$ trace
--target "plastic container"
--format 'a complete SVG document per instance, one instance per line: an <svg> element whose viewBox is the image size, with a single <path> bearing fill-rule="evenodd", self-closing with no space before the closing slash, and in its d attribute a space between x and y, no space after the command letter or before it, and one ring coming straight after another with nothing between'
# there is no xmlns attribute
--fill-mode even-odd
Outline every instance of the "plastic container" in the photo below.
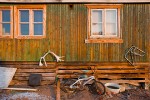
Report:
<svg viewBox="0 0 150 100"><path fill-rule="evenodd" d="M107 89L115 94L119 93L120 89L120 88L119 84L115 83L106 83L105 85Z"/></svg>

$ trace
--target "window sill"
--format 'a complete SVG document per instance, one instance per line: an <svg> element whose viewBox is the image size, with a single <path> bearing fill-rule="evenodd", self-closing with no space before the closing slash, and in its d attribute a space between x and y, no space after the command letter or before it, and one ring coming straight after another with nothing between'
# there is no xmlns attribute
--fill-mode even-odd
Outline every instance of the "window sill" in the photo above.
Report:
<svg viewBox="0 0 150 100"><path fill-rule="evenodd" d="M85 43L123 43L123 40L121 39L111 38L103 39L105 38L101 39L87 39L86 38Z"/></svg>
<svg viewBox="0 0 150 100"><path fill-rule="evenodd" d="M14 37L10 36L0 36L0 39L12 39Z"/></svg>
<svg viewBox="0 0 150 100"><path fill-rule="evenodd" d="M47 37L45 36L18 36L14 38L18 39L42 39Z"/></svg>

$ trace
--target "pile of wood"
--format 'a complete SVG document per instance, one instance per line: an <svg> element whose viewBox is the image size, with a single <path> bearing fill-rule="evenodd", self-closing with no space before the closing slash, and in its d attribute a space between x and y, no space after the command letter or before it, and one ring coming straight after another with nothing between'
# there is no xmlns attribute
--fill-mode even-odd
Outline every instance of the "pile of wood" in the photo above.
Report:
<svg viewBox="0 0 150 100"><path fill-rule="evenodd" d="M10 85L28 85L28 82L30 74L41 74L42 76L41 86L42 85L51 84L55 81L56 71L56 64L54 63L48 63L47 67L45 66L39 66L38 62L2 62L1 61L0 66L7 67L17 68L17 70L14 76L12 81L11 81Z"/></svg>
<svg viewBox="0 0 150 100"><path fill-rule="evenodd" d="M148 87L149 81L149 63L148 65L142 64L138 64L137 66L133 66L123 63L85 63L87 64L79 63L69 63L65 64L61 64L58 66L57 67L57 77L61 79L62 78L77 78L76 72L77 73L81 75L93 75L99 80L104 83L111 83L109 82L117 83L121 83L138 84L140 82L144 82L146 84L145 87L146 89L150 88ZM61 99L60 98L60 82L58 79L57 86L57 100Z"/></svg>
<svg viewBox="0 0 150 100"><path fill-rule="evenodd" d="M3 67L8 67L17 68L17 70L10 85L18 85L22 84L27 85L28 83L30 73L31 74L41 74L42 76L42 81L41 83L42 85L49 84L53 83L55 80L56 74L58 78L73 78L77 77L74 73L84 74L89 76L93 75L102 82L105 83L111 82L118 83L127 83L136 84L140 82L149 83L149 63L139 63L135 66L128 65L127 63L92 63L84 62L86 63L80 62L58 62L60 63L54 62L49 62L47 63L47 67L45 66L39 66L39 63L37 62L0 62L0 66Z"/></svg>
<svg viewBox="0 0 150 100"><path fill-rule="evenodd" d="M76 77L75 73L89 75L93 75L102 82L105 83L111 83L109 82L117 83L121 83L138 84L140 82L148 83L149 81L149 66L145 64L139 64L135 66L133 66L123 63L110 63L112 64L106 63L101 63L93 64L89 63L91 64L67 64L58 66L57 71L57 76L60 78L76 78L77 76Z"/></svg>

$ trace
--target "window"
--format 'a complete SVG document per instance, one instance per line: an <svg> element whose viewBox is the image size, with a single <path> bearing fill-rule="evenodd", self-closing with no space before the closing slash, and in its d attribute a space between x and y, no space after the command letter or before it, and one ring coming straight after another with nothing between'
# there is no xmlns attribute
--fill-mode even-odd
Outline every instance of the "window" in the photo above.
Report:
<svg viewBox="0 0 150 100"><path fill-rule="evenodd" d="M120 6L122 5L87 5L88 9L88 39L85 40L86 43L121 43L123 42L121 38L120 29Z"/></svg>
<svg viewBox="0 0 150 100"><path fill-rule="evenodd" d="M12 32L12 18L13 20L12 13L12 7L0 7L0 38L12 38L13 35L12 34L13 30Z"/></svg>
<svg viewBox="0 0 150 100"><path fill-rule="evenodd" d="M19 5L21 6L16 6L15 9L17 17L15 18L16 22L17 22L15 26L16 26L16 30L15 30L17 34L15 34L15 38L22 38L20 39L26 38L24 39L30 38L28 39L33 38L44 38L46 36L45 32L46 16L46 7L41 5L39 6L35 5L37 6L32 5L24 6Z"/></svg>

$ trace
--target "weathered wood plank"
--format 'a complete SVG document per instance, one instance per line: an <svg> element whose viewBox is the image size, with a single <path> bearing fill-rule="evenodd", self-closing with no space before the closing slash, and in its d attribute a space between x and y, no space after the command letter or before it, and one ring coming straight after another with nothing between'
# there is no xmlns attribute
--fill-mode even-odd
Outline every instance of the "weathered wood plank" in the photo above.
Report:
<svg viewBox="0 0 150 100"><path fill-rule="evenodd" d="M62 62L57 62L59 63L55 62L51 62L47 61L47 64L50 66L62 66L60 65L65 66L128 66L132 67L134 66L130 66L127 62L86 62L76 61L72 61L66 62L68 61ZM0 61L0 65L37 65L38 67L39 61ZM136 66L150 66L150 62L138 62L137 61Z"/></svg>
<svg viewBox="0 0 150 100"><path fill-rule="evenodd" d="M135 78L139 79L140 78L148 78L148 75L142 74L99 74L95 76L98 78L103 78L114 79L118 79L123 78L126 79L124 78L130 79ZM77 78L78 76L77 75L69 74L61 74L57 75L57 77L62 78ZM93 74L89 74L88 76L92 75Z"/></svg>
<svg viewBox="0 0 150 100"><path fill-rule="evenodd" d="M43 77L47 76L52 77L52 76L55 77L56 73L54 72L52 73L34 73L35 74L42 74ZM29 76L31 73L25 73L21 72L23 73L16 73L15 76ZM32 74L33 74L33 73L32 73Z"/></svg>
<svg viewBox="0 0 150 100"><path fill-rule="evenodd" d="M12 80L10 84L11 85L28 85L28 81L26 80L24 81L23 79L22 81L18 80ZM44 79L41 83L41 85L46 85L55 83L54 82L54 80L47 80L45 81Z"/></svg>
<svg viewBox="0 0 150 100"><path fill-rule="evenodd" d="M90 68L94 70L95 69L136 69L134 70L141 68L139 69L143 69L146 67L144 66L134 66L122 65L118 66L120 65L104 65L100 66L100 65L93 67L95 66L81 66L83 65L79 66L81 65L77 66L72 66L74 65L70 66L59 66L59 69L90 69Z"/></svg>
<svg viewBox="0 0 150 100"><path fill-rule="evenodd" d="M55 69L22 69L24 70L20 69L17 69L16 73L17 72L31 72L29 73L36 72L46 72L44 73L51 72L49 73L55 72Z"/></svg>
<svg viewBox="0 0 150 100"><path fill-rule="evenodd" d="M12 65L10 64L15 65L38 65L39 63L39 61L0 61L0 64L8 65ZM47 64L54 65L57 63L55 62L49 62L48 60Z"/></svg>
<svg viewBox="0 0 150 100"><path fill-rule="evenodd" d="M14 80L27 81L28 81L29 77L27 76L28 77L24 77L20 76L20 77L17 76L12 79ZM51 80L55 80L55 77L52 76L52 77L47 76L49 77L42 77L42 80L48 80L46 81Z"/></svg>
<svg viewBox="0 0 150 100"><path fill-rule="evenodd" d="M83 0L85 1L81 0L70 0L72 1L68 0L60 0L62 1L54 0L39 0L41 1L33 0L27 0L29 1L23 0L19 1L13 0L9 1L11 0L0 0L0 2L13 3L96 3L94 2L101 3L143 3L147 2L147 3L150 1L146 0L120 0L122 1L114 0L108 0L110 1L106 0L99 0L101 1L97 0Z"/></svg>
<svg viewBox="0 0 150 100"><path fill-rule="evenodd" d="M144 82L148 82L150 81L140 80L99 80L104 83L110 83L108 82L112 83L110 82L114 83L112 82L117 83L131 83Z"/></svg>
<svg viewBox="0 0 150 100"><path fill-rule="evenodd" d="M150 71L142 70L97 70L94 72L99 73L129 73L127 74L132 73L147 73ZM58 70L58 74L59 72L60 74L63 73L93 73L93 71L89 70L85 71L87 70Z"/></svg>
<svg viewBox="0 0 150 100"><path fill-rule="evenodd" d="M8 67L12 68L16 68L20 69L18 68L23 69L55 69L56 67L57 66L52 66L48 65L47 67L45 66L31 65L0 65L2 67Z"/></svg>
<svg viewBox="0 0 150 100"><path fill-rule="evenodd" d="M3 88L2 89L10 90L14 90L27 91L37 91L37 89L25 88Z"/></svg>

